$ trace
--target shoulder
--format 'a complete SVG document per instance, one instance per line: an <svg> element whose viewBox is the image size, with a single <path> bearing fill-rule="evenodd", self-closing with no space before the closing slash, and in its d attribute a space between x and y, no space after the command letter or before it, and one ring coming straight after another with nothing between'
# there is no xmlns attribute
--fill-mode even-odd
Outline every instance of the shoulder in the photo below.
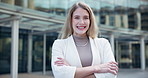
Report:
<svg viewBox="0 0 148 78"><path fill-rule="evenodd" d="M56 43L61 43L66 39L57 39L53 42Z"/></svg>
<svg viewBox="0 0 148 78"><path fill-rule="evenodd" d="M110 45L109 41L105 38L94 38L94 40L98 47L99 46L104 47L104 46L109 45Z"/></svg>
<svg viewBox="0 0 148 78"><path fill-rule="evenodd" d="M53 44L54 45L60 44L59 45L64 44L64 41L67 39L56 39Z"/></svg>
<svg viewBox="0 0 148 78"><path fill-rule="evenodd" d="M56 39L53 44L53 45L57 45L64 46L66 43L68 39L69 41L69 37L65 39Z"/></svg>
<svg viewBox="0 0 148 78"><path fill-rule="evenodd" d="M56 39L53 44L52 47L52 49L62 49L64 46L64 39Z"/></svg>
<svg viewBox="0 0 148 78"><path fill-rule="evenodd" d="M95 38L93 39L100 43L105 43L109 41L105 38Z"/></svg>

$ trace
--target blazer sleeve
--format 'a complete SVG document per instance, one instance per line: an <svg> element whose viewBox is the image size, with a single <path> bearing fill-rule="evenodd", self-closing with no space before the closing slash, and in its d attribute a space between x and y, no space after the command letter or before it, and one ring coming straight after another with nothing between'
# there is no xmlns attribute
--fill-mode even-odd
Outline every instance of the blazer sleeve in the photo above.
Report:
<svg viewBox="0 0 148 78"><path fill-rule="evenodd" d="M102 64L105 63L113 61L115 61L113 52L112 51L109 41L106 39L102 38L100 42L100 40L97 40L98 50L99 48L101 58L101 62ZM101 78L99 77L104 78L116 78L116 75L115 75L111 73L95 73L96 78Z"/></svg>
<svg viewBox="0 0 148 78"><path fill-rule="evenodd" d="M53 63L56 61L57 61L57 57L60 57L64 59L64 51L63 53L65 45L64 42L64 40L55 40L52 47L52 57L51 61L52 71L53 73L55 78L74 78L75 70L76 72L76 67L72 66L65 66L67 65L62 66L58 66Z"/></svg>

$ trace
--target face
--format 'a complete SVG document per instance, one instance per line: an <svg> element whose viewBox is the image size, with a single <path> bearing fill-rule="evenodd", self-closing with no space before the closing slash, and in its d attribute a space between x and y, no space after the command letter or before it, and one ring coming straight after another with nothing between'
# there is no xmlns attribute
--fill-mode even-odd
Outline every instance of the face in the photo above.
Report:
<svg viewBox="0 0 148 78"><path fill-rule="evenodd" d="M86 36L86 33L89 28L90 22L89 13L85 10L81 8L77 8L73 13L72 18L72 23L73 31L74 29L73 35L80 36Z"/></svg>

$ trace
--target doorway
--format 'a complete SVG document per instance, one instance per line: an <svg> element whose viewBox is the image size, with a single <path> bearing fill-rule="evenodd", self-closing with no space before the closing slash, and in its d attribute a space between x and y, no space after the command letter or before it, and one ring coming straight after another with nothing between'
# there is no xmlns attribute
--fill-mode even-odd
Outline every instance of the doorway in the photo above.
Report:
<svg viewBox="0 0 148 78"><path fill-rule="evenodd" d="M137 41L132 41L128 40L130 41L126 40L127 41L120 40L122 41L119 40L117 41L116 42L116 58L119 64L119 68L140 68L141 67L140 63L141 65L140 61L141 63L140 58L140 43Z"/></svg>

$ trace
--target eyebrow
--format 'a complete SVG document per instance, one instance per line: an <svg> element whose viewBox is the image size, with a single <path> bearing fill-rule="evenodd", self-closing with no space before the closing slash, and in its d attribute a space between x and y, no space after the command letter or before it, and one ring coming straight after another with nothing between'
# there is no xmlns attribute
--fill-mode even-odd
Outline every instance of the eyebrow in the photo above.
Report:
<svg viewBox="0 0 148 78"><path fill-rule="evenodd" d="M89 15L84 15L84 17L89 17ZM78 14L72 16L75 16L73 17L79 16L81 15L76 15Z"/></svg>

